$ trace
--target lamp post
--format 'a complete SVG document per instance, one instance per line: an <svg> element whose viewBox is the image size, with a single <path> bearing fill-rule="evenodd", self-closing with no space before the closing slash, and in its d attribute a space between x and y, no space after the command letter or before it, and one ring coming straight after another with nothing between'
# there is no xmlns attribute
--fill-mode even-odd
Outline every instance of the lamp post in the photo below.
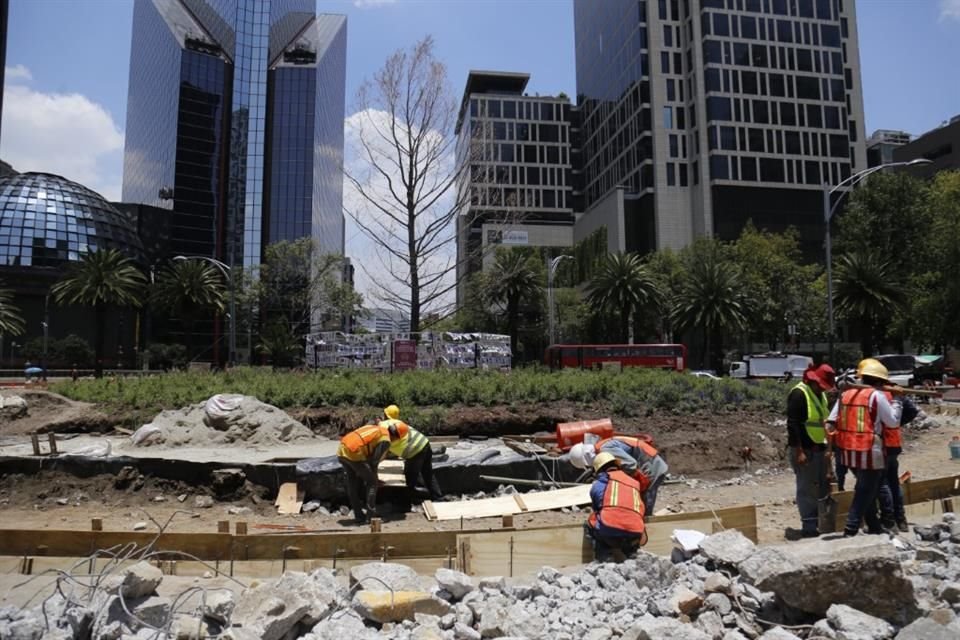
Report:
<svg viewBox="0 0 960 640"><path fill-rule="evenodd" d="M556 340L555 331L555 308L553 296L553 282L556 270L562 260L572 258L568 255L559 255L550 260L547 265L547 278L548 290L547 288L548 308L549 336L549 346L554 344Z"/></svg>
<svg viewBox="0 0 960 640"><path fill-rule="evenodd" d="M831 220L838 206L847 192L845 189L851 188L872 174L883 169L901 166L912 166L930 164L930 160L920 158L909 161L895 162L883 164L863 170L847 178L832 188L824 182L823 187L823 210L825 229L825 243L828 298L828 342L829 360L831 365L835 364L834 353L835 339L832 269ZM835 202L831 203L831 195L839 191L840 193Z"/></svg>
<svg viewBox="0 0 960 640"><path fill-rule="evenodd" d="M45 297L44 308L44 319L42 323L43 335L43 349L41 367L44 371L43 376L45 380L46 376L48 346L49 326L49 301L50 293L47 293Z"/></svg>
<svg viewBox="0 0 960 640"><path fill-rule="evenodd" d="M223 262L214 258L206 256L189 256L179 255L172 258L174 260L185 260L194 259L206 261L219 269L228 283L230 296L228 317L228 361L231 365L235 364L234 360L236 356L236 328L235 297L234 283L232 275L232 268Z"/></svg>

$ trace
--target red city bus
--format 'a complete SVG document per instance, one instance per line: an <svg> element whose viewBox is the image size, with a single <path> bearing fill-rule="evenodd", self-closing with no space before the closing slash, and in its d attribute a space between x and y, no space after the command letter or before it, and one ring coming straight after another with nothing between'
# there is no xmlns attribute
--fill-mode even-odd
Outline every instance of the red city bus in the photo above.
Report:
<svg viewBox="0 0 960 640"><path fill-rule="evenodd" d="M546 349L545 364L552 369L569 368L578 368L589 369L600 368L604 362L619 362L624 367L642 367L668 369L685 371L687 360L686 346L680 344L597 344L595 345L552 345Z"/></svg>

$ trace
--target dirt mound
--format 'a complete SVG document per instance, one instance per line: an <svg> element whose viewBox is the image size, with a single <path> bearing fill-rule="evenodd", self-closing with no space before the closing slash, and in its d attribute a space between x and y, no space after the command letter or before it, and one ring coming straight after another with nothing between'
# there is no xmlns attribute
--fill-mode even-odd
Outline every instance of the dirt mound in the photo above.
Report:
<svg viewBox="0 0 960 640"><path fill-rule="evenodd" d="M17 435L38 432L42 433L51 431L56 432L98 431L103 429L104 422L108 422L107 417L89 403L74 401L55 393L38 389L10 389L0 391L0 395L9 396L17 395L27 402L27 414L22 417L4 421L0 426L0 435Z"/></svg>

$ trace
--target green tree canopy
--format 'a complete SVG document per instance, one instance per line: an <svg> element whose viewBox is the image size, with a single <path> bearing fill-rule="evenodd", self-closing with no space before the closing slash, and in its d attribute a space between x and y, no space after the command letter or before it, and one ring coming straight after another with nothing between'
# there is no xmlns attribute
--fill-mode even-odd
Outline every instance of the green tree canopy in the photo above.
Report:
<svg viewBox="0 0 960 640"><path fill-rule="evenodd" d="M115 249L102 249L84 254L80 261L73 264L65 276L50 289L59 304L70 304L94 307L96 314L95 339L95 375L101 378L103 370L103 332L107 309L112 306L122 307L129 306L140 307L145 283L144 275L133 262Z"/></svg>
<svg viewBox="0 0 960 640"><path fill-rule="evenodd" d="M24 321L19 308L13 304L13 292L9 289L3 288L3 282L0 280L0 335L5 335L17 336L22 335L25 329Z"/></svg>
<svg viewBox="0 0 960 640"><path fill-rule="evenodd" d="M505 311L512 352L516 355L519 336L519 322L521 311L521 305L525 302L539 301L543 290L543 274L538 270L536 257L532 256L521 250L501 248L496 253L494 265L486 279L486 298L490 304L497 305Z"/></svg>
<svg viewBox="0 0 960 640"><path fill-rule="evenodd" d="M835 278L834 302L837 313L855 323L860 330L862 350L865 355L874 354L876 345L885 337L891 320L896 312L904 305L906 294L905 289L884 257L874 251L846 253L839 258Z"/></svg>
<svg viewBox="0 0 960 640"><path fill-rule="evenodd" d="M630 327L634 314L643 308L659 305L662 297L656 281L639 256L634 253L623 254L618 253L608 255L598 266L588 285L588 302L596 308L613 314L619 319L619 341L625 343L630 340Z"/></svg>
<svg viewBox="0 0 960 640"><path fill-rule="evenodd" d="M152 303L167 310L182 322L186 331L186 343L188 359L194 356L193 328L197 320L206 314L224 311L226 297L225 276L217 267L202 259L175 260L162 270L151 293Z"/></svg>

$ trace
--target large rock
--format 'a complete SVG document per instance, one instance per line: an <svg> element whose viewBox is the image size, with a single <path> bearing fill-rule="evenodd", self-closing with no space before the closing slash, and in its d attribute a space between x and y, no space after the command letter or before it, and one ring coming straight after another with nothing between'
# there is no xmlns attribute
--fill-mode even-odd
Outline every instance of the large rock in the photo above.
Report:
<svg viewBox="0 0 960 640"><path fill-rule="evenodd" d="M454 599L458 600L462 598L467 594L474 590L473 580L469 576L461 572L445 568L439 568L434 575L439 587L452 595Z"/></svg>
<svg viewBox="0 0 960 640"><path fill-rule="evenodd" d="M0 395L0 419L7 420L13 420L27 415L28 409L26 400L19 396L14 395L8 396Z"/></svg>
<svg viewBox="0 0 960 640"><path fill-rule="evenodd" d="M842 604L831 605L827 612L827 619L837 632L837 636L842 640L885 640L892 637L895 629L885 621Z"/></svg>
<svg viewBox="0 0 960 640"><path fill-rule="evenodd" d="M236 604L235 595L228 589L211 589L206 593L203 608L203 616L225 625L230 619Z"/></svg>
<svg viewBox="0 0 960 640"><path fill-rule="evenodd" d="M392 563L375 562L355 566L350 569L350 587L362 590L366 589L379 591L385 589L409 591L422 591L421 581L416 572L408 566Z"/></svg>
<svg viewBox="0 0 960 640"><path fill-rule="evenodd" d="M136 599L153 594L162 581L163 575L161 570L145 561L141 561L127 568L123 571L119 589L124 598Z"/></svg>
<svg viewBox="0 0 960 640"><path fill-rule="evenodd" d="M384 591L364 590L356 593L352 602L352 608L364 619L383 624L389 622L400 622L406 620L413 620L417 613L439 616L445 615L451 611L450 604L426 592L420 591Z"/></svg>
<svg viewBox="0 0 960 640"><path fill-rule="evenodd" d="M758 640L801 640L798 636L781 627L775 627L768 630L759 636Z"/></svg>
<svg viewBox="0 0 960 640"><path fill-rule="evenodd" d="M956 632L927 618L920 618L904 628L896 635L895 640L956 640L957 636Z"/></svg>
<svg viewBox="0 0 960 640"><path fill-rule="evenodd" d="M482 637L487 638L501 638L505 636L515 636L534 639L544 637L546 630L546 623L542 615L529 612L523 605L516 603L506 606L500 601L495 600L486 602L481 612L478 628Z"/></svg>
<svg viewBox="0 0 960 640"><path fill-rule="evenodd" d="M232 624L255 634L263 640L280 640L310 611L310 604L299 592L279 587L273 583L264 583L243 592L238 600L231 619Z"/></svg>
<svg viewBox="0 0 960 640"><path fill-rule="evenodd" d="M690 624L685 624L673 618L660 618L646 614L633 626L626 630L620 640L713 640L712 636L708 635Z"/></svg>
<svg viewBox="0 0 960 640"><path fill-rule="evenodd" d="M739 566L741 578L762 590L774 592L780 601L790 607L817 616L823 616L832 604L843 604L886 620L904 624L916 618L919 614L912 582L903 575L896 549L888 538L858 536L838 539L819 539L782 546L761 547ZM851 585L851 576L856 577L854 589Z"/></svg>
<svg viewBox="0 0 960 640"><path fill-rule="evenodd" d="M339 611L321 621L314 626L311 632L316 640L366 640L381 637L375 630L367 628L359 614L352 610Z"/></svg>
<svg viewBox="0 0 960 640"><path fill-rule="evenodd" d="M720 564L725 565L737 566L751 556L756 548L753 542L737 530L730 529L706 537L700 543L700 552L706 557Z"/></svg>
<svg viewBox="0 0 960 640"><path fill-rule="evenodd" d="M340 588L335 577L331 571L325 568L320 568L309 574L291 571L285 573L276 584L276 589L281 592L295 592L308 602L309 607L301 622L311 627L337 609L338 592Z"/></svg>
<svg viewBox="0 0 960 640"><path fill-rule="evenodd" d="M152 596L146 598L132 607L132 612L138 621L155 628L164 626L168 619L171 613L171 601L167 598L156 596ZM130 607L129 602L126 606Z"/></svg>

